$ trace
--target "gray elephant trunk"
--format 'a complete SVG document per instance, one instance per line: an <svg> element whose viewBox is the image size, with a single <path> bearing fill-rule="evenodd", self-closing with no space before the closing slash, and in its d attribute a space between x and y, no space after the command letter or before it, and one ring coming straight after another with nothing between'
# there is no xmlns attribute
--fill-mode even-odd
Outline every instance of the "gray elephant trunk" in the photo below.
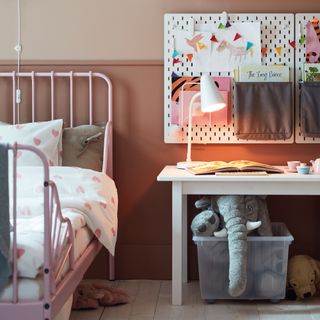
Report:
<svg viewBox="0 0 320 320"><path fill-rule="evenodd" d="M229 258L229 294L234 297L238 297L244 292L246 288L247 278L246 276L247 272L247 238L246 219L239 217L231 217L226 223L226 227L228 231Z"/></svg>

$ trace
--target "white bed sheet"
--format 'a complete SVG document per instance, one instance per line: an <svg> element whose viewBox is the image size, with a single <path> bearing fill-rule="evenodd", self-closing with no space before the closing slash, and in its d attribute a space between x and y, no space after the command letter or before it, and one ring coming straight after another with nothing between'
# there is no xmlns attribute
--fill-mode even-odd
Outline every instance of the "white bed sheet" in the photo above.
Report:
<svg viewBox="0 0 320 320"><path fill-rule="evenodd" d="M39 276L35 279L19 278L18 283L18 287L19 301L32 301L41 299L43 296L43 281L42 276ZM93 238L93 234L88 227L83 227L78 230L76 235L74 245L75 259L78 259L85 250ZM9 301L12 299L12 284L9 284L0 294L0 302Z"/></svg>

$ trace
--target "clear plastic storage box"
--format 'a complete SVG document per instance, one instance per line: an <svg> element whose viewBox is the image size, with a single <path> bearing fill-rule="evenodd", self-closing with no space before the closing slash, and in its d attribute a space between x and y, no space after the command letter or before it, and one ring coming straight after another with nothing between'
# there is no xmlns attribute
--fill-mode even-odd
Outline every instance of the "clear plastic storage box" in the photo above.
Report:
<svg viewBox="0 0 320 320"><path fill-rule="evenodd" d="M247 276L247 286L245 292L235 299L269 299L276 301L285 298L288 255L288 250L293 238L284 223L272 223L273 237L248 236L248 253ZM229 255L228 250L228 242L227 238L208 237L192 237L197 246L198 255L199 275L201 294L202 298L210 302L217 299L234 299L228 292Z"/></svg>

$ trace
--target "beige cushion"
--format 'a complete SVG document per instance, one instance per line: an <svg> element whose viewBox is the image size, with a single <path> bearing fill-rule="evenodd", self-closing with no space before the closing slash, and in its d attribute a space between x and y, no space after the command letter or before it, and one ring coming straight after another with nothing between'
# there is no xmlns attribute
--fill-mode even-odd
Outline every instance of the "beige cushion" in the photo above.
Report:
<svg viewBox="0 0 320 320"><path fill-rule="evenodd" d="M104 128L99 126L91 125L82 125L77 127L71 128L65 128L63 132L63 136L62 141L63 145L63 149L62 166L72 166L90 169L98 171L102 170L103 155L104 137Z"/></svg>

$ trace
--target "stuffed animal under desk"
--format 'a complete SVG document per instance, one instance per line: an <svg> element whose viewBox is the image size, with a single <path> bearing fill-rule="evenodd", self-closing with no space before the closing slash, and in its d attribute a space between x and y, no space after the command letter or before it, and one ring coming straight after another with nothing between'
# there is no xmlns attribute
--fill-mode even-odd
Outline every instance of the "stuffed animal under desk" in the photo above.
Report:
<svg viewBox="0 0 320 320"><path fill-rule="evenodd" d="M225 227L221 230L213 233L216 236L228 236L229 254L229 294L234 297L238 297L245 292L247 281L247 234L257 228L258 235L265 236L272 236L271 224L267 207L265 196L247 195L223 195L202 198L200 202L196 203L196 206L203 207L210 205L209 209L214 213L218 213L220 219ZM211 226L214 228L215 224Z"/></svg>
<svg viewBox="0 0 320 320"><path fill-rule="evenodd" d="M288 262L287 285L287 298L291 300L300 300L312 297L320 288L320 262L307 255L297 255L290 258Z"/></svg>

